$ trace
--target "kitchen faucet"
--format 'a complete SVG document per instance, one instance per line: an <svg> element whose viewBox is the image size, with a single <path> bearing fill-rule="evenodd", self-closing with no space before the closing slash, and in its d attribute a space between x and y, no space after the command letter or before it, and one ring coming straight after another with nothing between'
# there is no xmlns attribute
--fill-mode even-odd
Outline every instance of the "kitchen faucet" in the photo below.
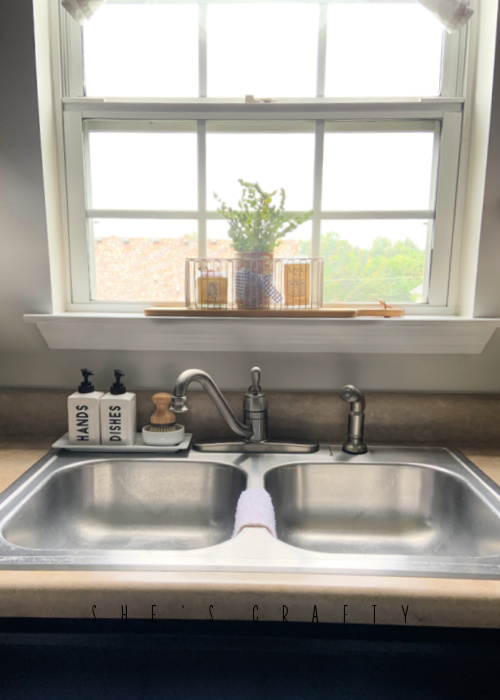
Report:
<svg viewBox="0 0 500 700"><path fill-rule="evenodd" d="M194 444L193 449L204 452L236 452L259 453L309 453L317 451L319 447L318 443L269 440L267 436L267 398L260 385L260 368L254 367L251 371L251 385L244 396L243 405L243 422L239 421L220 391L211 376L202 370L196 369L189 369L180 374L174 386L170 408L175 413L182 413L188 410L186 393L189 386L193 381L198 382L207 393L229 427L241 439L237 440L202 441Z"/></svg>

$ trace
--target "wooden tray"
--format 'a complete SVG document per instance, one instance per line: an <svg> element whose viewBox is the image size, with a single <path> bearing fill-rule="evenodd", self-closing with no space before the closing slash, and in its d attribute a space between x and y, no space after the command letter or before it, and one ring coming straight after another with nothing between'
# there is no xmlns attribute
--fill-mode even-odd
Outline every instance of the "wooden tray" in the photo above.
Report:
<svg viewBox="0 0 500 700"><path fill-rule="evenodd" d="M147 316L194 317L224 317L261 318L265 317L276 318L316 318L320 317L339 318L354 318L357 313L355 309L340 308L320 309L210 309L190 309L175 307L171 308L158 306L145 309L143 313Z"/></svg>
<svg viewBox="0 0 500 700"><path fill-rule="evenodd" d="M404 309L385 308L343 308L337 307L313 309L262 309L258 310L242 309L189 309L178 307L166 307L158 306L145 309L144 314L151 317L215 317L238 318L351 318L367 316L388 318L404 316Z"/></svg>
<svg viewBox="0 0 500 700"><path fill-rule="evenodd" d="M405 311L404 309L390 308L360 308L356 310L356 315L359 317L363 316L380 317L387 318L396 317L400 317L404 315Z"/></svg>

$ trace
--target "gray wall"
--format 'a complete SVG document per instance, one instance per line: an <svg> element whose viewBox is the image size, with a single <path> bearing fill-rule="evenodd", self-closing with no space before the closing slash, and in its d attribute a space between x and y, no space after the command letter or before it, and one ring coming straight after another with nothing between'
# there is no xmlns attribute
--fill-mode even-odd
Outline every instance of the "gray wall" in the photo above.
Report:
<svg viewBox="0 0 500 700"><path fill-rule="evenodd" d="M22 314L33 305L42 312L51 312L50 284L48 264L48 254L38 119L31 1L21 0L20 2L0 4L0 262L0 350L38 350L44 345L23 323Z"/></svg>
<svg viewBox="0 0 500 700"><path fill-rule="evenodd" d="M249 369L258 364L263 370L263 384L268 389L314 390L318 391L337 389L347 382L357 384L366 391L425 391L500 392L500 337L496 336L481 355L369 355L325 354L221 353L99 352L48 350L37 350L38 338L28 352L0 354L0 387L41 387L74 388L79 379L79 368L88 366L96 373L99 388L106 388L113 377L112 368L119 367L126 373L130 388L170 389L179 372L189 367L197 367L209 372L223 389L246 389L250 384Z"/></svg>
<svg viewBox="0 0 500 700"><path fill-rule="evenodd" d="M500 391L500 332L496 334L481 355L336 355L215 353L101 352L53 351L48 349L35 327L23 324L22 314L51 312L51 301L37 108L32 9L30 0L0 3L0 242L0 387L73 387L78 381L79 368L86 365L94 369L102 386L107 386L114 367L119 366L127 373L130 386L134 388L168 387L179 372L187 367L198 366L212 373L223 389L241 389L248 385L248 369L255 364L260 364L265 374L266 387L276 389L328 390L338 388L347 382L358 383L364 390L411 391ZM492 178L500 163L500 120L494 120L490 149L490 171ZM498 211L490 201L489 225L498 226ZM498 277L498 256L495 256L495 276Z"/></svg>

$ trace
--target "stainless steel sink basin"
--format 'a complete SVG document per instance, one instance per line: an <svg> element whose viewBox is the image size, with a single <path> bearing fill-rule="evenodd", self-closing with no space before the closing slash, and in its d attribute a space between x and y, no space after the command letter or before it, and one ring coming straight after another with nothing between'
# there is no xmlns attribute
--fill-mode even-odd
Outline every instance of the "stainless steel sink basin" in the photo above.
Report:
<svg viewBox="0 0 500 700"><path fill-rule="evenodd" d="M128 550L180 550L209 547L229 539L232 534L237 501L246 484L246 473L234 467L209 463L136 459L110 459L103 461L88 461L76 466L56 471L29 496L4 525L3 536L11 544L30 549L79 550L123 549Z"/></svg>
<svg viewBox="0 0 500 700"><path fill-rule="evenodd" d="M374 464L358 462L354 464L325 464L305 463L279 467L266 473L265 486L271 495L276 513L278 538L294 546L320 552L336 553L441 557L488 557L500 553L500 514L459 476L440 469L425 466L397 464Z"/></svg>
<svg viewBox="0 0 500 700"><path fill-rule="evenodd" d="M441 448L373 447L364 455L347 455L337 447L322 446L312 459L303 455L186 453L162 457L124 453L117 457L104 453L87 454L52 451L0 495L0 569L59 569L266 572L493 578L500 579L500 488L460 453ZM246 488L268 489L276 511L277 539L263 527L249 527L232 537L238 495Z"/></svg>

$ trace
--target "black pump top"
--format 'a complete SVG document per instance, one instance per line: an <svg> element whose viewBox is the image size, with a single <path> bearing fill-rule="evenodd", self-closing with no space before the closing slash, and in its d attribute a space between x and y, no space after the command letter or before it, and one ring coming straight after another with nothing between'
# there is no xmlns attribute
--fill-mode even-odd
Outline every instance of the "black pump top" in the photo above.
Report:
<svg viewBox="0 0 500 700"><path fill-rule="evenodd" d="M81 372L85 380L80 384L78 388L78 392L82 394L95 392L94 385L88 380L89 376L93 376L93 372L87 369L81 369Z"/></svg>
<svg viewBox="0 0 500 700"><path fill-rule="evenodd" d="M126 393L126 388L121 382L121 378L125 374L120 370L114 370L115 380L114 384L110 388L110 393L113 395L118 395Z"/></svg>

